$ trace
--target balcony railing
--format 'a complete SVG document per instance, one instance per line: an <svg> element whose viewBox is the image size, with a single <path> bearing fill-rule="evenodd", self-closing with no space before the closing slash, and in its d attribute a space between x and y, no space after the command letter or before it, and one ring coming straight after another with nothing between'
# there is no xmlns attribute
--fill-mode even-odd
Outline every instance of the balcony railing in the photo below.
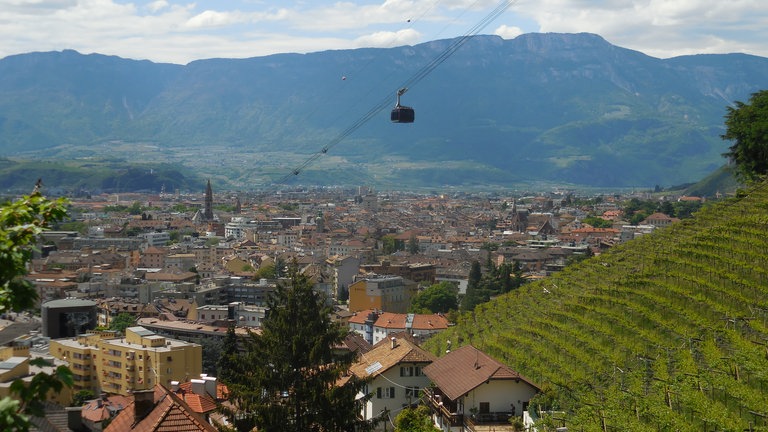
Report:
<svg viewBox="0 0 768 432"><path fill-rule="evenodd" d="M442 395L439 389L433 388L424 388L425 401L432 411L442 419L442 423L451 427L465 427L467 430L475 432L512 432L514 428L510 420L515 416L510 412L498 412L478 413L470 415L464 415L458 412L457 405L455 402Z"/></svg>
<svg viewBox="0 0 768 432"><path fill-rule="evenodd" d="M458 427L464 425L464 415L457 412L457 406L455 402L442 395L438 389L432 388L423 389L426 401L431 410L442 418L444 424L450 424L451 427Z"/></svg>

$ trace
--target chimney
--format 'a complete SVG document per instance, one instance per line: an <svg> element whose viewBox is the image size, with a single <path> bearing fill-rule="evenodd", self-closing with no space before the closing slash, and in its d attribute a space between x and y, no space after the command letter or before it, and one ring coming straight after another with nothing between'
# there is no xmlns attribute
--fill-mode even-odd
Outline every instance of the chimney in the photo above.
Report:
<svg viewBox="0 0 768 432"><path fill-rule="evenodd" d="M191 382L192 386L191 387L193 393L200 395L204 395L205 393L205 381L201 379L192 379Z"/></svg>
<svg viewBox="0 0 768 432"><path fill-rule="evenodd" d="M178 392L180 387L179 386L179 381L171 381L171 390L174 392Z"/></svg>
<svg viewBox="0 0 768 432"><path fill-rule="evenodd" d="M205 391L215 400L217 397L217 390L216 392L217 384L217 380L215 377L211 377L205 376L207 377L203 378L205 382Z"/></svg>
<svg viewBox="0 0 768 432"><path fill-rule="evenodd" d="M134 424L136 424L147 416L154 408L154 389L150 389L148 390L138 390L133 392L134 398Z"/></svg>
<svg viewBox="0 0 768 432"><path fill-rule="evenodd" d="M396 342L396 338L394 336L392 337L391 338L391 349L393 349L397 346Z"/></svg>
<svg viewBox="0 0 768 432"><path fill-rule="evenodd" d="M65 410L67 414L67 426L70 430L75 431L84 431L88 430L84 425L82 419L82 407L66 407Z"/></svg>

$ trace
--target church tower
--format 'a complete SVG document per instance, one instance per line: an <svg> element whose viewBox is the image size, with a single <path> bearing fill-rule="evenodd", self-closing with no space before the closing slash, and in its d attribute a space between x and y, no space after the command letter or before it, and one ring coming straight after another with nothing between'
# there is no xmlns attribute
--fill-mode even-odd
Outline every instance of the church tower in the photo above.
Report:
<svg viewBox="0 0 768 432"><path fill-rule="evenodd" d="M208 179L205 194L204 208L204 212L203 216L206 221L213 221L214 217L213 216L213 197L211 184L210 179Z"/></svg>

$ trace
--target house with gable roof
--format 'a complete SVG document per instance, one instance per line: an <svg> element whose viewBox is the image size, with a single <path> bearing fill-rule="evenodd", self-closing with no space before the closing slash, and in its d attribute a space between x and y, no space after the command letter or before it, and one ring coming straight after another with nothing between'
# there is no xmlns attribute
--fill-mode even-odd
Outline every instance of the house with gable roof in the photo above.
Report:
<svg viewBox="0 0 768 432"><path fill-rule="evenodd" d="M368 397L361 414L362 418L369 420L380 417L383 413L387 413L393 419L402 408L419 403L421 390L429 385L429 380L423 371L435 358L432 354L422 349L403 334L396 337L382 341L366 353L361 353L357 362L352 365L350 369L351 374L359 378L369 380L357 398Z"/></svg>
<svg viewBox="0 0 768 432"><path fill-rule="evenodd" d="M425 400L432 411L435 425L444 431L448 432L489 430L491 426L497 432L509 432L513 430L510 420L514 417L520 417L527 410L530 399L541 390L538 386L512 369L470 345L466 345L441 357L425 368L423 372L432 381L432 386L425 389Z"/></svg>
<svg viewBox="0 0 768 432"><path fill-rule="evenodd" d="M189 432L216 432L217 428L206 421L204 417L197 413L183 400L172 391L157 383L153 389L133 392L134 401L121 411L104 430L104 432L143 431L149 432L160 431Z"/></svg>

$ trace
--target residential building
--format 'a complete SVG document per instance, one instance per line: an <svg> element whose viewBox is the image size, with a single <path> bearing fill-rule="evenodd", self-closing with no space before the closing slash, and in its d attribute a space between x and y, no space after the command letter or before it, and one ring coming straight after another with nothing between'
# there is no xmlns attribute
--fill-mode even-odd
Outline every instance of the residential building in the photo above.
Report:
<svg viewBox="0 0 768 432"><path fill-rule="evenodd" d="M147 245L154 247L164 246L168 244L171 240L169 232L162 231L164 232L151 232L138 234L138 237L146 240Z"/></svg>
<svg viewBox="0 0 768 432"><path fill-rule="evenodd" d="M395 413L404 407L416 405L419 401L421 390L429 385L429 379L423 372L424 368L434 361L435 357L430 353L422 349L406 337L393 337L382 342L366 353L361 355L358 360L350 369L351 373L361 379L370 379L361 392L358 397L370 396L362 410L361 415L364 419L369 420L379 417L384 412Z"/></svg>
<svg viewBox="0 0 768 432"><path fill-rule="evenodd" d="M679 221L681 219L671 217L663 213L656 212L650 215L644 219L641 223L643 225L652 225L656 227L663 227Z"/></svg>
<svg viewBox="0 0 768 432"><path fill-rule="evenodd" d="M389 312L402 313L406 313L412 296L416 293L417 287L416 283L398 276L384 275L369 275L351 284L349 290L349 311L354 312L370 309L374 309Z"/></svg>
<svg viewBox="0 0 768 432"><path fill-rule="evenodd" d="M375 345L395 334L404 333L413 338L421 341L432 335L448 328L449 323L446 317L441 314L401 314L371 310L365 310L354 313L348 320L349 329L358 334L371 344Z"/></svg>
<svg viewBox="0 0 768 432"><path fill-rule="evenodd" d="M368 272L379 274L384 274L400 276L406 279L416 282L424 282L428 284L434 284L436 276L436 268L433 264L427 263L397 264L393 264L389 261L383 261L378 264L361 265L361 270Z"/></svg>
<svg viewBox="0 0 768 432"><path fill-rule="evenodd" d="M219 322L226 322L230 320L240 326L255 327L259 327L267 312L266 308L262 306L247 305L241 302L234 302L227 305L208 305L200 306L190 312L187 317L190 320L203 323L212 324Z"/></svg>
<svg viewBox="0 0 768 432"><path fill-rule="evenodd" d="M52 366L48 366L40 367L31 365L32 356L28 346L14 345L15 346L0 347L0 399L9 396L14 397L11 393L10 389L13 382L20 380L28 385L34 376L38 373L42 372L53 375L55 368L64 364L56 360L51 362ZM56 404L67 405L71 403L73 392L71 388L66 387L59 391L50 391L47 396L47 400ZM46 358L49 361L54 359Z"/></svg>
<svg viewBox="0 0 768 432"><path fill-rule="evenodd" d="M521 421L531 398L540 391L539 387L517 372L470 345L466 345L441 357L422 370L434 385L425 390L427 405L431 408L436 426L447 432L469 431L474 432L493 430L500 432L510 432L514 430L511 421L517 418Z"/></svg>
<svg viewBox="0 0 768 432"><path fill-rule="evenodd" d="M168 383L173 380L185 380L192 376L198 376L202 371L202 348L199 344L189 343L160 336L142 327L128 327L123 338L117 338L113 332L104 332L85 334L72 339L51 340L50 352L54 357L69 362L74 375L74 391L87 389L125 395L135 391L151 388L158 383Z"/></svg>
<svg viewBox="0 0 768 432"><path fill-rule="evenodd" d="M350 284L353 283L355 277L359 272L361 262L360 258L348 256L332 256L325 261L326 268L330 276L334 298L339 298L341 292L348 293Z"/></svg>
<svg viewBox="0 0 768 432"><path fill-rule="evenodd" d="M381 312L373 325L373 343L374 345L383 340L388 339L391 335L403 332L412 337L418 340L423 340L427 338L431 335L447 329L449 323L446 317L441 314L400 314L388 312Z"/></svg>
<svg viewBox="0 0 768 432"><path fill-rule="evenodd" d="M228 326L212 325L187 321L181 321L167 314L163 314L156 318L140 318L137 324L164 336L190 342L198 343L204 340L223 340L227 333ZM255 329L247 329L244 327L235 327L236 336L243 337L249 336L249 332L258 332L261 330Z"/></svg>
<svg viewBox="0 0 768 432"><path fill-rule="evenodd" d="M133 392L133 402L120 412L104 430L104 432L126 432L131 431L154 432L164 431L185 432L189 431L216 432L217 428L210 424L202 415L197 413L183 400L172 391L159 384L147 390Z"/></svg>

